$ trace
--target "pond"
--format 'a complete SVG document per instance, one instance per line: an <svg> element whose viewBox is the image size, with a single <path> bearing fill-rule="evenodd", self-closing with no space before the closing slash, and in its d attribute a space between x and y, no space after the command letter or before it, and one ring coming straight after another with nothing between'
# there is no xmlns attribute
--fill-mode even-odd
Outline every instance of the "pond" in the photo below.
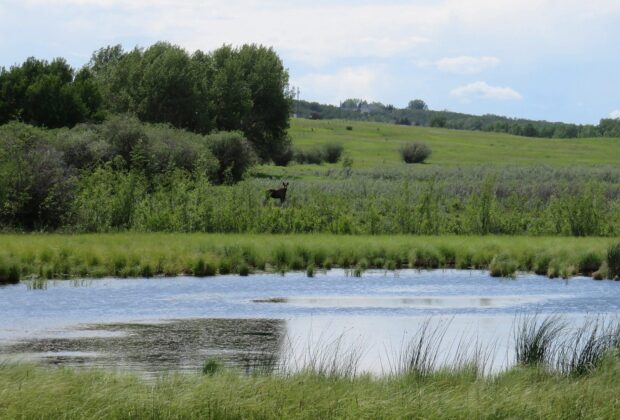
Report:
<svg viewBox="0 0 620 420"><path fill-rule="evenodd" d="M148 376L168 371L196 372L210 356L246 371L285 363L288 369L298 369L317 359L338 353L341 358L355 359L358 371L389 373L403 349L424 325L432 325L442 337L437 356L447 362L464 344L488 350L489 364L494 371L511 365L514 318L523 314L557 314L575 324L594 316L615 317L620 311L620 282L594 281L588 278L561 280L532 275L521 275L514 279L492 279L486 271L439 270L368 271L358 278L343 270L329 270L309 279L302 273L252 275L248 277L224 276L205 278L183 277L147 279L111 279L50 281L44 284L26 283L0 288L0 360L38 362L47 364L94 367L136 371Z"/></svg>

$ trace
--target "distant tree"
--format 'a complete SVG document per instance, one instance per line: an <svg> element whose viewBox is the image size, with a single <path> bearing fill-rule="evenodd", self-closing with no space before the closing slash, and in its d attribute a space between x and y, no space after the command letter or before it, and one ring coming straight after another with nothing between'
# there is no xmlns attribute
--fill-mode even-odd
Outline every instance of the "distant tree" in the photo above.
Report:
<svg viewBox="0 0 620 420"><path fill-rule="evenodd" d="M437 127L441 128L445 127L447 122L447 118L446 117L441 115L437 115L432 118L430 122L430 126L433 127Z"/></svg>
<svg viewBox="0 0 620 420"><path fill-rule="evenodd" d="M354 98L349 98L345 100L340 104L340 108L354 110L358 108L359 106L363 101L362 99Z"/></svg>
<svg viewBox="0 0 620 420"><path fill-rule="evenodd" d="M524 136L531 137L536 137L538 136L538 132L532 123L527 123L529 124L526 124L522 131Z"/></svg>
<svg viewBox="0 0 620 420"><path fill-rule="evenodd" d="M408 104L408 109L415 110L428 110L428 107L424 100L418 99L414 99L416 100L411 100Z"/></svg>

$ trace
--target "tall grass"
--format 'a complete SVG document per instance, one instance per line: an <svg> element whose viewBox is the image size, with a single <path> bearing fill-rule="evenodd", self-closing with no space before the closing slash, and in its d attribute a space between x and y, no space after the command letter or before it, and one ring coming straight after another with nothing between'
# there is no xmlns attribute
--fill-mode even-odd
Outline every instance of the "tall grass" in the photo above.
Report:
<svg viewBox="0 0 620 420"><path fill-rule="evenodd" d="M518 318L514 338L516 363L520 365L531 366L548 366L552 360L554 353L553 347L564 330L566 326L558 316L547 316L541 319L537 314L532 315L526 314Z"/></svg>
<svg viewBox="0 0 620 420"><path fill-rule="evenodd" d="M48 235L42 234L0 234L0 271L6 280L10 271L13 278L29 279L96 278L105 276L120 277L138 277L192 275L200 277L221 274L248 274L254 272L280 272L305 270L313 275L315 270L339 267L358 271L360 275L367 269L399 269L406 268L429 269L439 268L492 269L494 275L512 276L515 270L554 276L580 274L589 275L596 262L603 261L598 271L605 271L607 250L614 240L601 238L575 238L472 236L418 236L308 235L253 235L124 233L120 234Z"/></svg>
<svg viewBox="0 0 620 420"><path fill-rule="evenodd" d="M522 316L517 319L514 342L516 364L523 366L533 366L566 376L579 376L591 373L601 365L606 357L618 355L619 344L620 321L609 321L602 317L590 318L580 325L570 328L568 324L558 316L552 315L541 317L535 314Z"/></svg>

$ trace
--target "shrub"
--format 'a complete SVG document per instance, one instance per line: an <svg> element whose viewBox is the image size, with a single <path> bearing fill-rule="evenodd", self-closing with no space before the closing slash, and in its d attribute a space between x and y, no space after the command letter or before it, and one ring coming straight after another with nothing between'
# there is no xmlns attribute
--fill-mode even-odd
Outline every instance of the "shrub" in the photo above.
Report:
<svg viewBox="0 0 620 420"><path fill-rule="evenodd" d="M425 143L419 142L414 142L405 144L401 147L400 151L402 159L407 163L421 163L425 161L431 154L431 150Z"/></svg>
<svg viewBox="0 0 620 420"><path fill-rule="evenodd" d="M607 255L607 264L609 276L611 278L615 278L620 275L620 242L612 245L608 248Z"/></svg>
<svg viewBox="0 0 620 420"><path fill-rule="evenodd" d="M207 136L209 146L219 165L215 181L221 184L230 184L240 181L245 173L256 161L256 155L250 143L244 138L241 133L223 133Z"/></svg>
<svg viewBox="0 0 620 420"><path fill-rule="evenodd" d="M338 143L329 143L323 146L323 159L329 163L335 163L339 161L341 157L343 150L343 146Z"/></svg>
<svg viewBox="0 0 620 420"><path fill-rule="evenodd" d="M353 127L351 126L346 126L346 130L348 131L352 131L353 129Z"/></svg>
<svg viewBox="0 0 620 420"><path fill-rule="evenodd" d="M272 155L272 159L275 165L280 166L286 166L293 160L294 156L294 151L293 149L289 144L280 150Z"/></svg>
<svg viewBox="0 0 620 420"><path fill-rule="evenodd" d="M137 146L142 145L148 145L149 141L143 126L137 118L129 116L120 115L112 117L104 122L100 128L102 136L111 148L111 154L121 156L124 160L126 164L130 164L132 160L132 153Z"/></svg>
<svg viewBox="0 0 620 420"><path fill-rule="evenodd" d="M301 164L305 163L312 164L321 164L324 160L324 155L321 150L317 149L304 150L298 149L294 151L294 158L296 162Z"/></svg>

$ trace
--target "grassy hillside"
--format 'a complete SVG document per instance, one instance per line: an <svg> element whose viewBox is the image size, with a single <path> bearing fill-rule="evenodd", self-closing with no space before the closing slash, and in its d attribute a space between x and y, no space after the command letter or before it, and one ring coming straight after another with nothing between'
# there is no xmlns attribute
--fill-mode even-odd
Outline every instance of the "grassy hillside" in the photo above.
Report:
<svg viewBox="0 0 620 420"><path fill-rule="evenodd" d="M403 143L411 141L425 141L431 148L433 153L426 165L439 166L508 165L521 165L534 166L541 165L562 166L618 165L617 156L620 156L620 139L612 138L572 139L543 139L515 136L506 134L394 125L394 124L332 120L318 121L292 118L290 134L296 147L309 148L330 142L339 142L344 145L345 151L354 161L353 168L403 167L398 151ZM347 125L353 130L346 130Z"/></svg>

